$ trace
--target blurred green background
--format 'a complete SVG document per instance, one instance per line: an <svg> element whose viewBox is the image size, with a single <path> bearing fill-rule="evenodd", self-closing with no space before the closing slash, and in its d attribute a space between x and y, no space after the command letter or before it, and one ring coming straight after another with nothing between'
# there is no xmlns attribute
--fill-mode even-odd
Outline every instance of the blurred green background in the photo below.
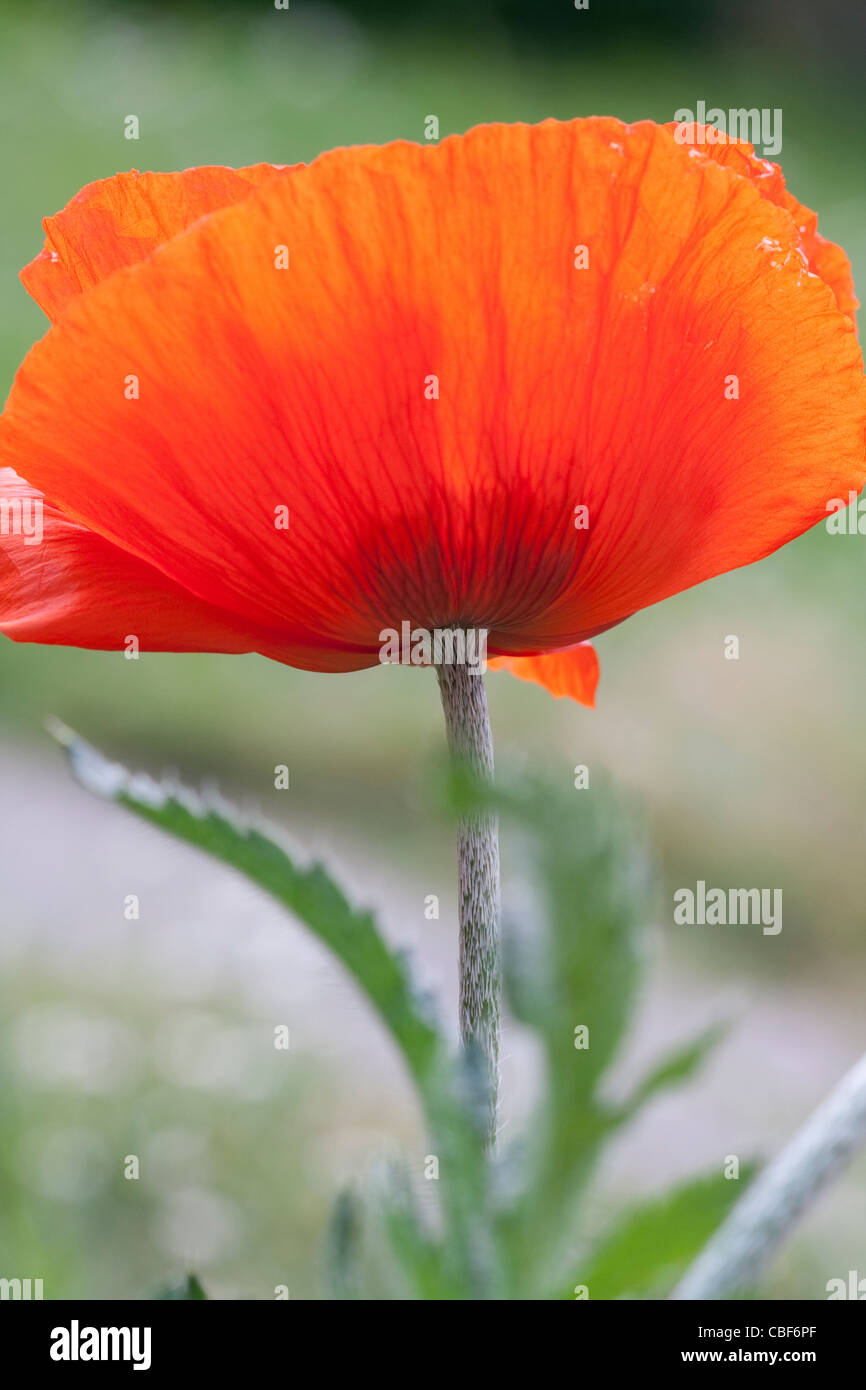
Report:
<svg viewBox="0 0 866 1390"><path fill-rule="evenodd" d="M74 787L41 728L53 712L117 758L219 782L334 858L357 893L377 906L389 935L412 946L454 1014L455 939L452 846L430 809L431 762L443 741L433 675L394 668L339 677L300 673L253 658L101 654L15 645L0 637L0 904L0 1128L0 1276L43 1277L47 1296L141 1297L192 1264L217 1295L268 1298L284 1283L295 1298L320 1296L322 1226L338 1181L367 1182L381 1155L398 1148L423 1158L424 1141L405 1081L360 1000L323 954L250 890ZM860 715L866 682L863 536L828 536L823 526L761 564L671 600L598 639L603 674L595 713L557 701L502 674L488 680L499 757L571 782L575 763L603 770L645 809L665 888L648 930L649 980L628 1067L718 1016L733 1021L727 1044L697 1086L659 1102L621 1145L598 1201L612 1203L725 1159L771 1152L864 1047L862 901L866 767ZM857 71L865 29L859 5L701 5L600 4L583 13L563 4L426 6L339 4L153 6L0 5L1 238L0 249L0 371L5 392L22 357L47 324L16 278L41 245L40 218L59 209L85 182L121 170L308 160L336 144L423 138L425 117L437 114L442 136L480 122L600 113L669 120L681 105L783 108L783 166L791 187L851 255L859 285L866 283L866 93ZM826 1280L865 1265L866 1169L863 1164L822 1203L772 1269L770 1294L822 1298ZM784 888L782 935L674 928L670 894L696 881ZM506 1036L504 1124L514 1132L532 1094L534 1056L513 1028ZM293 1034L289 1054L273 1052L273 1028L284 1022ZM140 1181L123 1180L124 1155L141 1157ZM273 768L290 765L291 790L274 791ZM139 115L141 140L124 140L124 116ZM441 895L441 919L425 920L424 897ZM740 636L740 661L723 658L727 634ZM127 895L140 897L140 920L124 919Z"/></svg>

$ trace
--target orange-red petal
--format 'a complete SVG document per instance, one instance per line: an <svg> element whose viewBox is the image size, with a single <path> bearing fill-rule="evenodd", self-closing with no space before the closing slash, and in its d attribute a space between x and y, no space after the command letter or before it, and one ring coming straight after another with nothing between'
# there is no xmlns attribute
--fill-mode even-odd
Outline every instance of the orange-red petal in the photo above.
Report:
<svg viewBox="0 0 866 1390"><path fill-rule="evenodd" d="M296 634L289 651L279 633L262 629L200 599L152 567L65 516L9 468L0 468L0 632L13 640L121 651L134 635L140 651L256 653L313 670L344 671L358 668L357 655L332 648L323 651L309 635Z"/></svg>
<svg viewBox="0 0 866 1390"><path fill-rule="evenodd" d="M204 650L240 653L256 649L250 633L227 615L200 601L149 566L64 516L10 469L0 467L0 630L15 640L122 651L130 635L136 636L141 650Z"/></svg>
<svg viewBox="0 0 866 1390"><path fill-rule="evenodd" d="M116 271L75 299L20 371L0 428L0 453L69 516L147 563L201 599L273 634L297 664L374 663L385 627L484 626L491 656L560 650L585 640L640 608L703 579L761 557L824 517L828 500L863 484L866 390L852 322L806 256L796 219L732 166L688 153L664 127L599 120L479 129L431 148L404 144L338 151L263 184L241 202L206 216L144 260ZM138 400L123 393L130 373L141 383ZM574 265L578 245L589 248L588 268ZM288 530L273 523L280 507L291 513ZM577 506L587 508L588 527L575 526Z"/></svg>
<svg viewBox="0 0 866 1390"><path fill-rule="evenodd" d="M684 142L695 158L706 157L750 180L762 196L788 212L798 230L800 248L811 272L819 276L833 291L839 309L852 317L860 304L855 293L850 262L844 250L817 233L818 216L815 212L799 202L787 189L783 172L779 165L756 155L752 144L728 136L726 132L689 123L681 124L670 123L667 128L677 132L676 138Z"/></svg>
<svg viewBox="0 0 866 1390"><path fill-rule="evenodd" d="M488 666L494 670L503 669L520 679L542 685L552 696L570 698L585 706L594 707L599 674L599 661L594 647L587 642L563 651L528 657L502 657L489 659Z"/></svg>
<svg viewBox="0 0 866 1390"><path fill-rule="evenodd" d="M86 185L59 213L42 221L46 237L44 250L20 272L26 289L51 319L57 319L71 300L119 268L145 259L159 246L179 234L204 215L247 198L250 192L268 179L286 172L286 167L262 164L238 170L219 166L205 166L172 173L126 172Z"/></svg>

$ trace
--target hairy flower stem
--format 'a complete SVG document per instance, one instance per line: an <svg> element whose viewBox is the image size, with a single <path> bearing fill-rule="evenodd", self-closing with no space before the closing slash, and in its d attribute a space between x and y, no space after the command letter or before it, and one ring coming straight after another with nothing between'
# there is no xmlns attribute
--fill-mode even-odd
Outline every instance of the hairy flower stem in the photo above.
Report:
<svg viewBox="0 0 866 1390"><path fill-rule="evenodd" d="M499 850L497 817L490 812L470 813L459 819L457 836L459 910L459 1010L462 1045L476 1048L486 1072L487 1134L491 1147L495 1141L499 1083L501 967L499 929ZM477 776L492 782L494 765L492 736L482 674L474 674L467 665L455 663L436 667L451 756L466 766Z"/></svg>

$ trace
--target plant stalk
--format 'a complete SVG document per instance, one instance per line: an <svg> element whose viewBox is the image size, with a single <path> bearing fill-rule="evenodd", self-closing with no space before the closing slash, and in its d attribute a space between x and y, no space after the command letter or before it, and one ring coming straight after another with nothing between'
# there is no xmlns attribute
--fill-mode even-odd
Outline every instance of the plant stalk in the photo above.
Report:
<svg viewBox="0 0 866 1390"><path fill-rule="evenodd" d="M459 915L459 1015L462 1046L477 1050L485 1072L488 1142L493 1147L496 1135L499 1083L501 968L499 924L500 886L498 819L492 812L469 813L458 820L457 838ZM451 757L467 766L475 776L492 782L494 767L492 736L483 677L462 663L436 666Z"/></svg>
<svg viewBox="0 0 866 1390"><path fill-rule="evenodd" d="M866 1055L842 1079L789 1144L754 1181L672 1293L672 1300L720 1300L754 1283L763 1265L803 1212L866 1142Z"/></svg>

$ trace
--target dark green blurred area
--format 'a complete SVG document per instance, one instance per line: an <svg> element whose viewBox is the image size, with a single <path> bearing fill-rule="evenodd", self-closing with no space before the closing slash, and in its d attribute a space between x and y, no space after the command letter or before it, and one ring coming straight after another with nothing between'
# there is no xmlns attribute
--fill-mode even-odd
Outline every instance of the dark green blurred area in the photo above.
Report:
<svg viewBox="0 0 866 1390"><path fill-rule="evenodd" d="M342 1014L325 1061L314 1052L239 1118L243 1074L234 1089L145 1062L91 1085L86 1066L33 1065L30 1038L88 1034L158 1051L176 1004L137 986L138 958L153 928L146 919L108 953L111 968L91 968L86 935L77 972L70 963L69 924L115 911L99 890L110 859L134 853L136 826L73 853L81 871L59 851L88 813L41 732L45 714L57 714L111 754L155 769L169 763L194 780L213 774L305 839L325 829L368 867L358 873L398 935L408 932L446 973L453 970L451 834L432 820L426 779L443 737L434 680L426 671L379 670L337 677L300 673L251 657L119 655L17 646L0 637L0 725L7 834L0 862L3 930L14 927L4 959L9 1086L1 1194L9 1276L43 1273L57 1294L140 1296L184 1257L172 1212L193 1210L192 1228L223 1229L201 1268L218 1289L262 1297L279 1281L306 1297L318 1290L317 1249L334 1172L363 1168L387 1139L422 1144L406 1094L386 1071L378 1093L362 1033L341 1051ZM423 138L425 117L437 114L442 136L482 121L606 114L668 121L682 105L783 108L783 166L790 186L851 255L858 283L866 285L866 90L853 69L862 53L863 11L859 5L708 5L507 3L482 6L302 5L0 6L1 239L0 254L0 373L4 394L23 355L48 326L16 278L42 244L40 224L88 182L121 170L308 160L335 145ZM661 919L665 1009L650 1010L649 1033L676 1032L680 1016L701 1021L722 983L746 991L744 1009L768 1020L716 1075L704 1111L673 1110L669 1118L685 1168L741 1145L772 1147L856 1050L863 974L862 864L866 823L864 537L831 537L821 527L756 567L724 577L642 614L597 641L603 674L595 713L566 704L500 674L488 679L499 756L570 783L575 763L605 770L646 809L668 891L697 880L782 885L786 924L780 938L685 936ZM845 1274L849 1209L843 1202L829 1236L819 1227L778 1275L780 1293L815 1297L815 1269ZM194 1002L218 1037L260 1025L255 1009L223 979ZM111 1154L134 1152L160 1134L155 1166L168 1196L131 1194L111 1165ZM618 1175L625 1191L670 1154L649 1142ZM426 892L443 892L442 920L422 920ZM291 766L291 794L273 791L275 764ZM59 858L69 876L60 898L46 895ZM740 662L722 659L726 634L740 636ZM139 115L141 140L124 140L124 117ZM179 914L181 935L199 910L192 901ZM531 1085L524 1070L511 1078L515 1093ZM80 1182L67 1177L80 1154Z"/></svg>
<svg viewBox="0 0 866 1390"><path fill-rule="evenodd" d="M339 4L321 4L317 8L350 15L381 37L408 31L445 33L454 44L508 42L552 55L564 44L579 48L621 45L624 41L655 44L663 42L682 49L727 39L743 49L757 42L797 57L806 53L813 63L821 56L857 67L857 43L866 40L866 16L856 0L830 0L819 7L810 0L774 0L757 7L748 0L712 0L700 5L684 5L677 0L529 0L437 0L436 5L420 3L408 5L399 0L344 0ZM207 22L218 18L234 27L262 14L263 0L152 0L129 8L143 18L169 13ZM313 7L293 0L275 0L274 8L297 13Z"/></svg>

